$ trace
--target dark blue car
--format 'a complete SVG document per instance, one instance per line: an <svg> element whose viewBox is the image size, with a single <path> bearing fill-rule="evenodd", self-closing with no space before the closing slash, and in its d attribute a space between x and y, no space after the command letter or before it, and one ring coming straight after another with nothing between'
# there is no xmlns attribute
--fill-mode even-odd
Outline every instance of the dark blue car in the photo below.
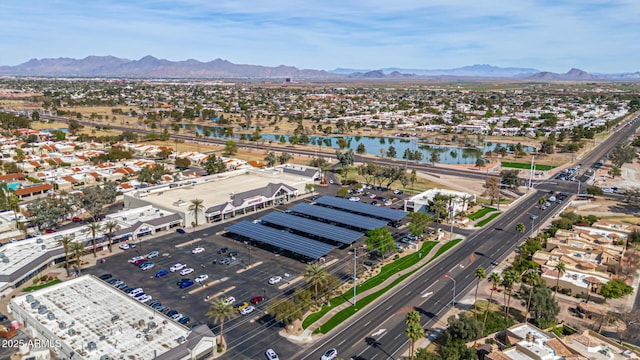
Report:
<svg viewBox="0 0 640 360"><path fill-rule="evenodd" d="M176 232L181 234L185 234L186 232L184 229L180 228L179 227L176 231Z"/></svg>
<svg viewBox="0 0 640 360"><path fill-rule="evenodd" d="M159 271L155 274L155 277L159 278L160 277L164 276L168 274L168 271L165 269L163 269Z"/></svg>
<svg viewBox="0 0 640 360"><path fill-rule="evenodd" d="M185 288L190 286L194 284L195 283L191 280L187 280L187 281L180 283L179 287L181 288Z"/></svg>

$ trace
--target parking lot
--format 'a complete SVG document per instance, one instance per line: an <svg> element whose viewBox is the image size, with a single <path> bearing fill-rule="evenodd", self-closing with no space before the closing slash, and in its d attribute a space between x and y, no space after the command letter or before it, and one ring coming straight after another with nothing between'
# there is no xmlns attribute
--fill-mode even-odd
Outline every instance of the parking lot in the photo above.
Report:
<svg viewBox="0 0 640 360"><path fill-rule="evenodd" d="M251 359L263 356L264 352L279 336L280 325L264 314L264 307L269 300L290 296L295 287L304 285L303 276L307 263L216 234L231 224L227 223L184 234L173 232L160 237L135 243L137 247L126 250L114 248L115 254L96 266L83 271L97 276L107 273L125 282L127 287L143 289L145 294L150 295L164 305L190 318L190 326L197 323L207 323L217 334L219 325L206 317L210 300L219 297L233 296L238 302L248 301L257 296L265 296L267 301L254 305L256 310L249 315L236 317L225 322L225 340L234 359ZM349 280L353 268L352 257L347 248L332 250L325 258L329 264L328 271L340 279ZM148 260L153 263L153 267L145 271L130 262L133 257L143 256L157 250L158 256ZM193 272L182 277L179 270L157 278L156 273L163 269L169 270L174 264L185 264L187 268L192 268ZM205 281L181 289L177 284L183 278L193 279L202 274L209 275ZM238 253L227 265L220 264L222 259L228 258L228 252L234 250ZM273 209L266 212L252 214L241 219L250 221L256 220ZM273 275L284 278L278 284L270 285L269 280ZM289 342L279 342L280 347L291 346L291 353L295 352L296 345ZM331 186L324 191L334 193L338 186ZM192 250L199 247L204 248L202 252L194 254ZM229 248L225 254L218 254L221 247ZM361 238L355 246L361 246L365 243Z"/></svg>

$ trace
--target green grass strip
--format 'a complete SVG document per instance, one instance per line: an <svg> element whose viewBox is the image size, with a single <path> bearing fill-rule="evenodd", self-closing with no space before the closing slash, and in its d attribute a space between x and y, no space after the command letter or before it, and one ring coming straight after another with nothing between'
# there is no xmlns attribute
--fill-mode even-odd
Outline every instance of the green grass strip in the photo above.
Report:
<svg viewBox="0 0 640 360"><path fill-rule="evenodd" d="M471 220L477 220L483 217L487 214L491 212L496 211L496 209L488 207L483 207L483 208L469 215L468 218Z"/></svg>
<svg viewBox="0 0 640 360"><path fill-rule="evenodd" d="M531 169L531 165L530 163L508 162L501 162L501 167L506 168L528 169ZM543 171L547 171L555 168L555 166L538 164L534 164L535 171L536 170Z"/></svg>
<svg viewBox="0 0 640 360"><path fill-rule="evenodd" d="M320 333L325 334L347 319L351 316L357 313L358 310L352 306L349 306L336 314L324 324L316 329L313 333ZM394 287L399 283L420 269L422 266L417 269L400 276L387 286L382 289L371 294L357 301L357 305L360 310ZM452 247L461 241L461 239L455 239L448 242L440 248L432 258L430 258L428 262L423 265L424 266L434 260L447 251Z"/></svg>
<svg viewBox="0 0 640 360"><path fill-rule="evenodd" d="M498 212L494 213L484 219L480 221L475 224L475 227L481 227L487 224L501 214L501 212Z"/></svg>
<svg viewBox="0 0 640 360"><path fill-rule="evenodd" d="M37 290L51 286L56 284L62 282L62 281L58 279L54 279L54 280L48 282L40 285L28 287L23 290L23 292L29 292Z"/></svg>

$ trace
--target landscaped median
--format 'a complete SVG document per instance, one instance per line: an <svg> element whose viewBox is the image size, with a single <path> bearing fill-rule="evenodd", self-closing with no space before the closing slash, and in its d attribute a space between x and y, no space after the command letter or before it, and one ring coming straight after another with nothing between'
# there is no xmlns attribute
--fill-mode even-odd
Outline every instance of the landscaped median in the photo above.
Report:
<svg viewBox="0 0 640 360"><path fill-rule="evenodd" d="M530 163L508 162L501 162L501 167L503 168L507 168L526 169L528 170L532 168ZM534 164L535 170L538 171L547 171L555 168L555 166L538 164Z"/></svg>
<svg viewBox="0 0 640 360"><path fill-rule="evenodd" d="M496 209L489 207L484 207L479 210L469 215L468 216L469 219L473 221L477 220L483 217L489 213L495 211L496 211Z"/></svg>
<svg viewBox="0 0 640 360"><path fill-rule="evenodd" d="M350 306L340 311L327 321L316 329L313 333L326 333L345 320L356 313L357 309L361 309L379 297L405 279L419 269L426 265L457 244L462 239L455 239L446 243L440 247L434 256L421 266L396 278L393 282L381 289L362 298L357 300L357 308ZM357 286L357 292L362 293L378 286L395 274L409 268L417 263L421 260L423 254L427 254L439 243L434 241L425 241L419 251L408 255L382 267L380 273ZM320 319L327 313L336 307L352 299L351 296L353 288L342 293L344 294L331 300L329 305L324 305L320 311L311 314L305 318L302 325L305 329Z"/></svg>
<svg viewBox="0 0 640 360"><path fill-rule="evenodd" d="M497 217L502 213L498 211L477 222L474 226L477 227L481 227L487 224Z"/></svg>

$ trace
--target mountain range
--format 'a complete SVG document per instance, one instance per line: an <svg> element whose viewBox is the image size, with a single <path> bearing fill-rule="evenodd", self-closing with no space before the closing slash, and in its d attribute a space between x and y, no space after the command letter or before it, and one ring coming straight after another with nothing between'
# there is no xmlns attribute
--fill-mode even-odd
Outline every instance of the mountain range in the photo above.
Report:
<svg viewBox="0 0 640 360"><path fill-rule="evenodd" d="M640 80L640 72L617 74L591 74L579 69L572 69L564 75L530 68L498 67L485 64L448 69L407 69L403 68L359 69L337 68L331 71L308 69L299 69L295 67L282 65L274 67L244 64L236 64L219 58L208 62L203 62L192 59L181 61L172 61L146 56L138 60L125 59L112 56L89 56L83 59L59 58L32 59L16 66L0 66L0 75L9 76L64 77L144 78L240 78L257 79L280 78L309 79L344 79L427 79L432 78L443 79L470 78L507 79L541 81L583 81L606 80Z"/></svg>

